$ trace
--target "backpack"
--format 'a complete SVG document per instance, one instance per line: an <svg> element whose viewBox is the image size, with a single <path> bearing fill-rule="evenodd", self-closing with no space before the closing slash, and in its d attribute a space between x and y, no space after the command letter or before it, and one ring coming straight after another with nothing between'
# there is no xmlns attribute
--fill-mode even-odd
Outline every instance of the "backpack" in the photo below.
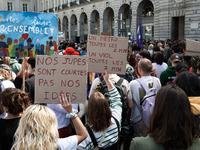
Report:
<svg viewBox="0 0 200 150"><path fill-rule="evenodd" d="M155 102L156 90L157 85L156 78L154 77L152 77L153 81L153 83L152 87L148 87L142 79L137 79L137 80L141 85L143 89L144 89L146 93L144 97L143 97L141 101L140 106L135 102L136 106L137 107L139 108L141 115L142 120L146 127L149 127L150 119L150 117L152 114Z"/></svg>
<svg viewBox="0 0 200 150"><path fill-rule="evenodd" d="M120 149L119 146L120 148L119 142L119 138L118 141L116 143L109 147L103 148L98 147L98 143L97 143L96 139L92 130L89 126L89 125L86 124L86 128L88 132L94 146L95 147L94 150L119 150ZM118 120L113 116L112 116L114 119L117 125L118 131L118 137L120 133L120 126Z"/></svg>
<svg viewBox="0 0 200 150"><path fill-rule="evenodd" d="M127 118L126 120L127 116L128 109L127 102L127 98L123 91L122 84L122 82L125 80L122 78L121 77L118 81L118 82L113 83L116 88L118 91L121 97L122 107L122 124L128 121L127 120ZM96 91L101 92L108 100L109 102L109 98L110 96L108 90L108 88L104 79L103 80L103 76L101 76L100 78L99 76L100 82L101 83L97 86Z"/></svg>
<svg viewBox="0 0 200 150"><path fill-rule="evenodd" d="M3 78L1 79L0 80L0 93L2 90L1 85L2 87L2 82L6 80Z"/></svg>

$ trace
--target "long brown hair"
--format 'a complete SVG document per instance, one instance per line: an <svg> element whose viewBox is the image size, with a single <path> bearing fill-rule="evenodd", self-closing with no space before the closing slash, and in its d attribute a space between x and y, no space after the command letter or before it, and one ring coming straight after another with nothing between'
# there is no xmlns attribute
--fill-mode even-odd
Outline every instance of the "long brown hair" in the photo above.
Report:
<svg viewBox="0 0 200 150"><path fill-rule="evenodd" d="M199 123L196 117L192 114L189 101L187 96L183 90L177 86L175 85L167 85L160 89L156 96L154 109L151 118L150 123L150 127L148 131L149 136L153 137L156 143L162 146L167 150L172 149L188 149L193 143L195 138L199 138L200 136L200 132Z"/></svg>
<svg viewBox="0 0 200 150"><path fill-rule="evenodd" d="M108 101L102 93L98 92L94 92L90 97L88 104L88 124L93 127L92 128L95 132L102 131L103 131L107 128L112 124L111 121L112 113L109 107L109 105Z"/></svg>

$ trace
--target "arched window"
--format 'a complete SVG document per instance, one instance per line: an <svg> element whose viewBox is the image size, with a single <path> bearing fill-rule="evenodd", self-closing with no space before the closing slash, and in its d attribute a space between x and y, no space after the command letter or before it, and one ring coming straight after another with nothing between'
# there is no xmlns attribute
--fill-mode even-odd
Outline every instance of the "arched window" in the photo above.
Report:
<svg viewBox="0 0 200 150"><path fill-rule="evenodd" d="M149 17L154 16L154 10L153 6L152 6L148 4L147 4L143 7L142 14L143 12L143 17Z"/></svg>

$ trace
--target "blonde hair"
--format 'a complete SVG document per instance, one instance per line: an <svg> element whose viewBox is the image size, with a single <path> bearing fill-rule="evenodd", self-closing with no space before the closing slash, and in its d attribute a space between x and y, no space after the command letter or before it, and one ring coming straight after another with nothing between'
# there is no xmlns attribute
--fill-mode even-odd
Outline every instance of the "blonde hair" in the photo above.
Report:
<svg viewBox="0 0 200 150"><path fill-rule="evenodd" d="M34 150L57 150L58 148L57 141L58 135L57 124L57 120L55 114L52 110L47 107L43 105L30 105L26 110L22 116L20 120L19 125L14 136L15 141L13 145L12 150L29 150L27 149Z"/></svg>
<svg viewBox="0 0 200 150"><path fill-rule="evenodd" d="M9 66L10 68L10 57L4 57L3 60L3 64L5 64Z"/></svg>
<svg viewBox="0 0 200 150"><path fill-rule="evenodd" d="M0 77L1 75L4 79L8 80L12 79L11 78L9 71L6 70L2 68L0 68Z"/></svg>

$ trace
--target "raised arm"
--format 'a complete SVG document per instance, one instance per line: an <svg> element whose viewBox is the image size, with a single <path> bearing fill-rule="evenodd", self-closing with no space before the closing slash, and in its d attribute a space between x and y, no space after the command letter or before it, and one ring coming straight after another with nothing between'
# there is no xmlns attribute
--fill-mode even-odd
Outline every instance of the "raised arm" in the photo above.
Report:
<svg viewBox="0 0 200 150"><path fill-rule="evenodd" d="M110 96L109 98L110 100L110 108L112 112L112 116L114 116L120 123L121 121L122 105L120 97L121 97L119 93L115 87L112 83L109 78L110 75L108 74L106 70L105 71L105 72L103 76L105 81L107 85Z"/></svg>
<svg viewBox="0 0 200 150"><path fill-rule="evenodd" d="M71 119L74 125L76 131L76 135L78 140L78 144L82 142L83 140L87 138L88 135L86 130L80 119L79 119L77 114L73 114L72 104L71 102L71 98L66 96L67 95L62 94L64 95L62 95L59 97L60 101L60 102L62 106L69 114L69 115L73 116L69 119Z"/></svg>
<svg viewBox="0 0 200 150"><path fill-rule="evenodd" d="M106 69L103 76L105 81L108 88L108 90L115 88L114 87L114 86L110 80L109 78L110 74L107 73L107 71Z"/></svg>

